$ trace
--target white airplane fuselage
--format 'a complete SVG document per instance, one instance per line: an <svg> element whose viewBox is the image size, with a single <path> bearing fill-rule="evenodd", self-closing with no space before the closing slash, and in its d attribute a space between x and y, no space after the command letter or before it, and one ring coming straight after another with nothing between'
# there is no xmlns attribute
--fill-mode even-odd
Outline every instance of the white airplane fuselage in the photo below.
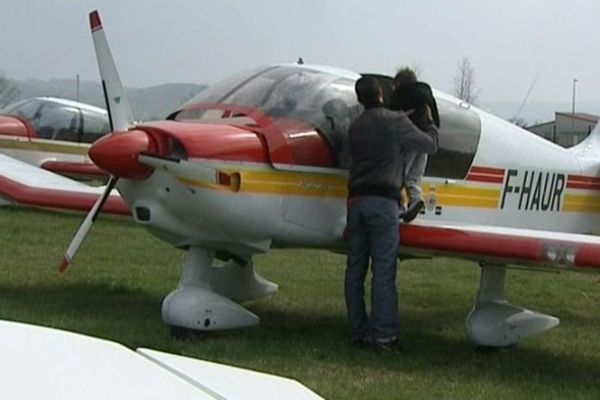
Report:
<svg viewBox="0 0 600 400"><path fill-rule="evenodd" d="M339 249L344 247L343 234L345 228L347 171L343 169L291 166L286 170L275 168L272 164L204 159L188 159L186 163L194 163L240 175L240 189L236 191L225 190L221 185L207 185L191 176L171 172L167 160L144 181L121 180L117 188L133 212L136 221L146 226L154 233L178 247L197 245L224 250L239 251L248 254L265 251L272 246L311 247ZM425 221L463 223L587 234L597 232L600 225L599 180L593 180L599 171L599 160L577 156L573 151L561 147L478 109L472 108L481 119L481 134L470 172L464 180L424 177L423 185L426 207L417 220ZM149 219L139 218L135 211L141 207L150 210ZM578 185L577 177L586 177L592 181Z"/></svg>

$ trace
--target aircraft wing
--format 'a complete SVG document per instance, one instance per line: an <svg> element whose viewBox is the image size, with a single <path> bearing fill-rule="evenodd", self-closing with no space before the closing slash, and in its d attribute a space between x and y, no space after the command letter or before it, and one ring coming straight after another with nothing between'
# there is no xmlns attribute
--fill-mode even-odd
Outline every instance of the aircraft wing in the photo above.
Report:
<svg viewBox="0 0 600 400"><path fill-rule="evenodd" d="M16 205L57 210L89 211L103 191L105 187L94 187L70 179L4 155L0 153L0 205L12 204ZM111 214L130 215L130 211L115 190L108 199L103 211Z"/></svg>
<svg viewBox="0 0 600 400"><path fill-rule="evenodd" d="M0 321L0 375L5 377L0 386L0 397L6 399L58 399L62 400L79 399L208 399L228 400L233 399L273 399L316 400L323 399L296 381L281 377L146 349L132 350L118 343L55 329L7 321Z"/></svg>
<svg viewBox="0 0 600 400"><path fill-rule="evenodd" d="M430 221L416 221L410 224L401 224L400 233L401 254L457 257L492 263L514 264L537 267L545 266L583 269L600 271L600 237L591 235L479 225L450 223L438 223Z"/></svg>

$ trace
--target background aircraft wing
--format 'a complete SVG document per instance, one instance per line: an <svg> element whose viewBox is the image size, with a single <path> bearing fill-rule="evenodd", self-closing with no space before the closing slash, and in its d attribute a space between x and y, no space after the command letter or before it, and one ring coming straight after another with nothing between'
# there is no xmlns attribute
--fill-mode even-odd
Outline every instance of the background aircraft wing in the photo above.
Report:
<svg viewBox="0 0 600 400"><path fill-rule="evenodd" d="M12 204L16 205L58 210L89 211L103 191L105 187L94 187L70 179L20 161L0 153L0 205ZM103 211L111 214L130 215L129 210L116 191L113 191L106 204Z"/></svg>
<svg viewBox="0 0 600 400"><path fill-rule="evenodd" d="M404 252L412 255L450 256L492 263L511 264L539 267L546 266L595 270L600 272L600 237L590 235L481 225L446 223L437 223L429 221L417 221L411 224L403 224L400 228L400 242Z"/></svg>

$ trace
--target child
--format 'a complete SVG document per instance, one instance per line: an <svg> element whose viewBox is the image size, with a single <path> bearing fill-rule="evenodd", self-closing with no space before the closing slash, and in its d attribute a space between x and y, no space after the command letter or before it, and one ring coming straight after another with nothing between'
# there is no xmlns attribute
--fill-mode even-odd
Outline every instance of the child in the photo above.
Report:
<svg viewBox="0 0 600 400"><path fill-rule="evenodd" d="M423 82L418 82L415 73L409 68L402 68L396 75L393 82L395 89L390 101L389 108L393 110L401 110L406 112L413 123L421 130L425 131L428 125L433 122L439 129L440 121L436 103L429 85ZM415 219L424 204L423 194L420 186L421 178L424 174L427 161L427 154L409 150L405 158L404 181L409 197L407 210L402 216L404 222L410 222Z"/></svg>

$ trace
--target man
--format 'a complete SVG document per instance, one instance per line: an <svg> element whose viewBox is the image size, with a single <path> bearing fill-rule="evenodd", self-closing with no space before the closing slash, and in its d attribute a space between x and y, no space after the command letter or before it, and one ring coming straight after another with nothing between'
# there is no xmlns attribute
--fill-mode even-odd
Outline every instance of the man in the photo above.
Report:
<svg viewBox="0 0 600 400"><path fill-rule="evenodd" d="M411 121L421 130L427 130L430 121L433 120L437 128L441 126L436 102L429 84L417 81L416 73L407 67L398 71L393 81L395 89L392 95L389 107L392 110L401 110L407 113ZM421 187L421 179L425 171L427 160L427 154L419 151L409 151L405 154L404 181L408 196L408 208L401 218L408 223L415 219L424 204L423 194Z"/></svg>
<svg viewBox="0 0 600 400"><path fill-rule="evenodd" d="M353 343L371 344L380 349L392 350L397 342L398 330L398 305L396 283L396 261L399 242L398 201L403 183L403 150L414 150L429 153L438 151L437 130L434 124L430 123L426 132L420 131L409 119L405 113L387 110L383 105L383 92L376 79L362 76L357 82L355 88L359 102L364 106L364 112L350 125L349 134L351 160L349 182L348 213L347 217L348 251L347 267L345 277L345 296ZM370 320L367 315L364 299L364 282L371 258L372 262L372 303Z"/></svg>

